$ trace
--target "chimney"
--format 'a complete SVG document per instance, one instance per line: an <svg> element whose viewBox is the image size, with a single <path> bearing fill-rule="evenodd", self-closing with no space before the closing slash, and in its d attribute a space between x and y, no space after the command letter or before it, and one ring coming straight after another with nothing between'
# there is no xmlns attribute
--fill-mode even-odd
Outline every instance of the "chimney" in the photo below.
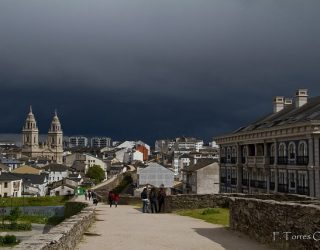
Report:
<svg viewBox="0 0 320 250"><path fill-rule="evenodd" d="M282 110L283 109L285 104L284 103L284 97L282 96L277 96L274 98L273 105L273 112L276 113Z"/></svg>
<svg viewBox="0 0 320 250"><path fill-rule="evenodd" d="M302 106L308 102L308 90L306 89L298 89L296 92L295 104L296 108L298 108Z"/></svg>
<svg viewBox="0 0 320 250"><path fill-rule="evenodd" d="M292 98L285 98L284 105L285 107L289 105L293 104L293 102Z"/></svg>

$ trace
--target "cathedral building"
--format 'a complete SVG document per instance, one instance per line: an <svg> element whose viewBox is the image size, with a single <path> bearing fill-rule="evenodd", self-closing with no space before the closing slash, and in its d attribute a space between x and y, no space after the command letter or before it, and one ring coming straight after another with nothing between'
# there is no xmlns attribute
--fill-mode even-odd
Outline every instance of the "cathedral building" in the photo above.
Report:
<svg viewBox="0 0 320 250"><path fill-rule="evenodd" d="M63 134L60 122L56 111L55 113L49 129L47 140L45 142L39 143L39 132L35 118L31 106L29 113L27 116L25 124L22 131L23 138L22 139L22 154L28 157L33 158L45 158L51 161L59 164L63 163Z"/></svg>

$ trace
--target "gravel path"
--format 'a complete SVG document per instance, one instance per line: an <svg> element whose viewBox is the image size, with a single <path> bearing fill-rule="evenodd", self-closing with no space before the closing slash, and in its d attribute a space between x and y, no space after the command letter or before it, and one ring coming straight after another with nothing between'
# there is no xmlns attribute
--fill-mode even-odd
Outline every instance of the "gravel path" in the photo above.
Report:
<svg viewBox="0 0 320 250"><path fill-rule="evenodd" d="M265 250L270 249L265 246L258 243L242 234L230 231L220 226L208 223L188 217L180 216L173 214L144 214L138 209L132 206L121 206L109 208L107 205L98 205L96 209L97 216L97 220L75 249L81 250L98 250L102 249L119 250L127 249L134 250L169 250L210 250L220 249L235 250Z"/></svg>

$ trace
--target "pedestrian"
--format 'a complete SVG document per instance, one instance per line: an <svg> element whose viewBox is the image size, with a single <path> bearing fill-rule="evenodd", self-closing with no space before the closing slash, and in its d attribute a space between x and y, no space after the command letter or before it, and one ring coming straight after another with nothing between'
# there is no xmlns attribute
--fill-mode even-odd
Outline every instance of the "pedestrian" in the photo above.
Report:
<svg viewBox="0 0 320 250"><path fill-rule="evenodd" d="M86 192L85 190L84 197L85 195L85 200L87 200L88 196L87 190Z"/></svg>
<svg viewBox="0 0 320 250"><path fill-rule="evenodd" d="M88 192L88 198L90 202L92 195L91 190L90 189Z"/></svg>
<svg viewBox="0 0 320 250"><path fill-rule="evenodd" d="M163 210L164 212L164 204L166 195L165 191L163 187L160 187L160 189L158 193L158 213L162 212Z"/></svg>
<svg viewBox="0 0 320 250"><path fill-rule="evenodd" d="M144 188L142 193L141 194L141 199L143 204L143 208L142 209L143 213L149 212L148 211L148 204L149 202L148 197L147 188Z"/></svg>
<svg viewBox="0 0 320 250"><path fill-rule="evenodd" d="M149 194L149 198L150 202L151 210L152 213L156 213L158 211L157 208L157 196L156 189L153 187L152 187L150 192Z"/></svg>
<svg viewBox="0 0 320 250"><path fill-rule="evenodd" d="M108 199L110 207L111 208L114 201L114 192L111 190L108 195Z"/></svg>
<svg viewBox="0 0 320 250"><path fill-rule="evenodd" d="M91 195L93 203L93 204L97 206L98 202L98 198L96 193L94 192L92 192Z"/></svg>
<svg viewBox="0 0 320 250"><path fill-rule="evenodd" d="M118 193L115 193L114 196L114 202L116 208L120 199L120 197Z"/></svg>

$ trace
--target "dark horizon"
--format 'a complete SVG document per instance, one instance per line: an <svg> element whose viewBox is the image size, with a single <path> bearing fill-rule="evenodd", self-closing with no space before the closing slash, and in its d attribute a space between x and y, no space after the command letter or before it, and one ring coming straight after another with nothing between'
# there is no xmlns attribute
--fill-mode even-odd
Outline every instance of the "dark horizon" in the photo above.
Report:
<svg viewBox="0 0 320 250"><path fill-rule="evenodd" d="M80 0L46 2L30 0L19 3L6 0L0 2L1 31L0 50L0 111L2 115L0 122L0 133L20 133L31 104L41 133L48 131L54 110L57 108L65 135L102 135L121 140L141 139L149 143L157 139L172 138L183 135L198 137L208 142L215 136L231 132L271 112L273 98L276 94L292 98L297 88L308 88L312 97L320 94L320 64L319 1L311 0L306 3L297 0L271 1L209 1L205 0L180 2L176 0L153 2L142 0L129 1L125 0L90 1Z"/></svg>

